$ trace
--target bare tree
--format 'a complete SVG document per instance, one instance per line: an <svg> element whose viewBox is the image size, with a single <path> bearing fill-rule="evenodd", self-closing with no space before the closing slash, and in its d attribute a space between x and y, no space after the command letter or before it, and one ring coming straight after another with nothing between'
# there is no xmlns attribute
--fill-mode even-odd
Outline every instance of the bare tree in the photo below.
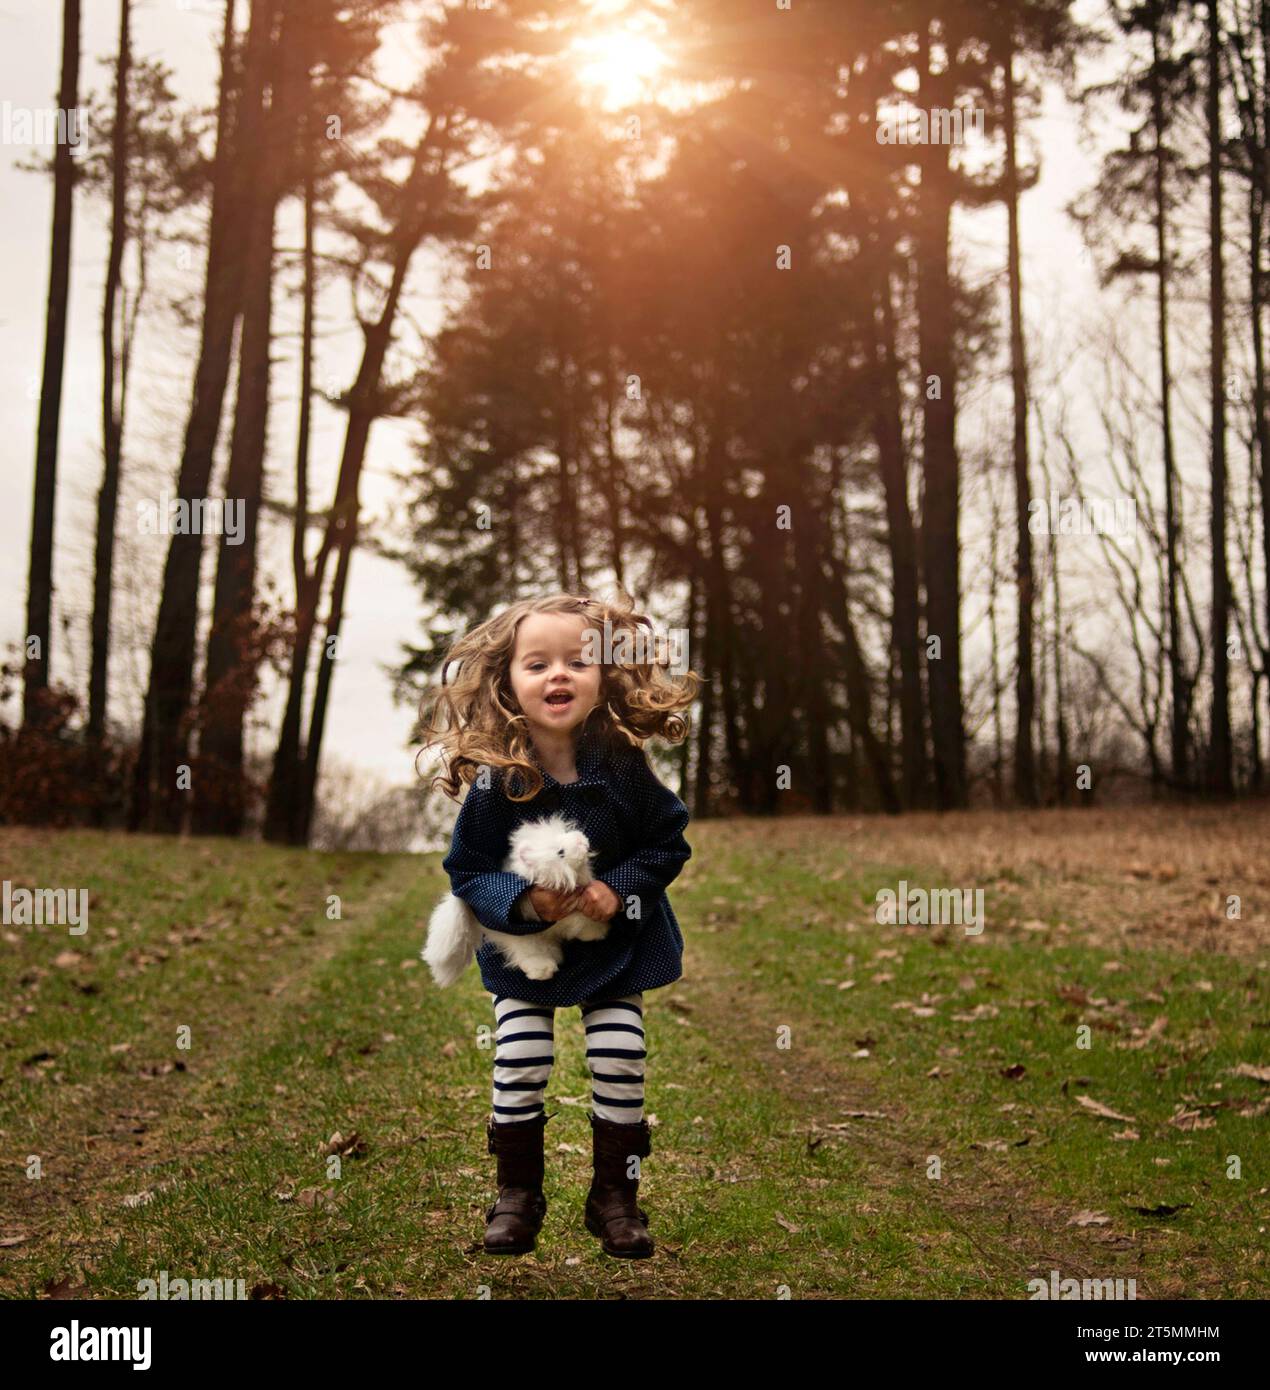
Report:
<svg viewBox="0 0 1270 1390"><path fill-rule="evenodd" d="M131 0L121 0L118 48L115 77L115 105L112 141L112 190L110 242L102 316L103 391L102 396L104 470L97 506L88 729L90 739L100 740L104 734L108 699L108 670L116 520L122 451L123 407L116 399L116 355L115 334L116 302L122 277L123 256L127 238L127 219Z"/></svg>
<svg viewBox="0 0 1270 1390"><path fill-rule="evenodd" d="M54 196L44 354L37 428L35 479L28 580L23 712L24 724L37 728L45 718L43 695L48 688L51 638L52 571L59 429L68 314L73 198L76 176L71 139L77 139L81 11L79 0L63 0L61 74L58 98L58 131L53 162Z"/></svg>

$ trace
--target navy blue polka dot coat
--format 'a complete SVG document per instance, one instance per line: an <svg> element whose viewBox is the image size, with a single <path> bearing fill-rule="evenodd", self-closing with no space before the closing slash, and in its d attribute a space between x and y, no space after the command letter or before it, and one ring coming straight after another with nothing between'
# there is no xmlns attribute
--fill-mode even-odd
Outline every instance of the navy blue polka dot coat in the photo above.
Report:
<svg viewBox="0 0 1270 1390"><path fill-rule="evenodd" d="M454 893L465 901L486 928L511 934L542 932L547 923L522 920L514 903L533 883L517 874L503 870L513 830L524 822L559 812L575 821L597 853L591 862L594 877L608 884L622 903L602 941L564 941L562 963L552 979L536 982L508 963L492 942L485 941L476 954L482 982L489 992L558 1008L641 992L672 983L682 975L683 937L665 891L692 854L683 834L690 816L683 802L656 778L643 751L589 727L579 737L575 751L577 780L561 784L539 766L545 785L530 801L514 802L505 795L502 769L492 771L488 788L470 785L456 820L450 850L443 863Z"/></svg>

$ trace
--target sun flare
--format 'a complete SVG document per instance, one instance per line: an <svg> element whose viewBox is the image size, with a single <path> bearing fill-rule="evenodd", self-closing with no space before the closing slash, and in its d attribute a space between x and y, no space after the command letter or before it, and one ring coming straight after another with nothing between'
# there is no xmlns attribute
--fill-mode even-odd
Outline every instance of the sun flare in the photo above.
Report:
<svg viewBox="0 0 1270 1390"><path fill-rule="evenodd" d="M607 107L619 107L633 104L644 92L646 85L655 80L668 61L662 49L649 37L627 30L614 30L609 32L578 40L572 46L578 62L577 73L579 80L600 90Z"/></svg>

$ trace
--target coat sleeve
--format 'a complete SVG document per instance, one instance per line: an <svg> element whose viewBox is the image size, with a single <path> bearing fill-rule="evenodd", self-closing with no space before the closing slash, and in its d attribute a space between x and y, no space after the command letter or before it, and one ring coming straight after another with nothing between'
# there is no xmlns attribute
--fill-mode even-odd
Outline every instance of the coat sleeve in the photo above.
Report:
<svg viewBox="0 0 1270 1390"><path fill-rule="evenodd" d="M635 750L626 779L633 811L641 830L639 847L614 867L595 876L610 887L622 901L622 907L615 917L624 917L631 908L630 899L635 898L639 916L631 919L642 924L648 920L654 903L678 875L693 852L682 834L690 818L688 810L682 801L656 778L642 750Z"/></svg>
<svg viewBox="0 0 1270 1390"><path fill-rule="evenodd" d="M455 823L450 851L441 865L450 879L452 891L469 906L482 925L490 930L520 935L544 930L544 922L522 919L516 900L534 885L523 876L501 869L509 849L510 815L498 802L507 800L501 791L478 788L474 784L468 790Z"/></svg>

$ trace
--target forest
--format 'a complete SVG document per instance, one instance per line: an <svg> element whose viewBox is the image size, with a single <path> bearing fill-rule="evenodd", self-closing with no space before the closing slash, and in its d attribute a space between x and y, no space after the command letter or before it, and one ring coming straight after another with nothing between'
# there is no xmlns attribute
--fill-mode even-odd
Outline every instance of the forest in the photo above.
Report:
<svg viewBox="0 0 1270 1390"><path fill-rule="evenodd" d="M455 634L516 599L541 592L628 590L685 642L704 686L676 767L694 816L757 816L1250 796L1265 791L1270 704L1270 439L1266 347L1270 6L1263 0L772 1L228 0L216 6L215 104L188 102L170 66L136 42L137 5L118 0L114 50L93 87L79 0L63 0L55 108L79 123L26 169L51 187L52 229L29 232L30 277L47 275L46 313L30 346L38 371L24 629L0 676L0 820L310 842L324 796L323 751L339 677L354 555L379 555L405 574L417 602L386 675L403 705L416 705ZM1027 277L1050 253L1029 239L1029 194L1044 176L1053 113L1092 140L1092 173L1064 211L1098 287L1052 316ZM65 525L64 374L69 353L97 356L93 534ZM170 459L129 426L149 392L134 350L182 323L180 450ZM394 473L391 508L368 513L364 491L388 427L408 430L412 466ZM68 301L102 283L96 342L70 341ZM54 592L54 557L74 551L92 572L82 605ZM108 258L91 279L72 242L88 219L107 228ZM425 61L391 77L383 64L407 29ZM123 584L145 591L135 633L120 618ZM348 371L323 352L334 340L356 344ZM435 325L418 324L419 288L439 304ZM133 571L139 534L151 567Z"/></svg>

